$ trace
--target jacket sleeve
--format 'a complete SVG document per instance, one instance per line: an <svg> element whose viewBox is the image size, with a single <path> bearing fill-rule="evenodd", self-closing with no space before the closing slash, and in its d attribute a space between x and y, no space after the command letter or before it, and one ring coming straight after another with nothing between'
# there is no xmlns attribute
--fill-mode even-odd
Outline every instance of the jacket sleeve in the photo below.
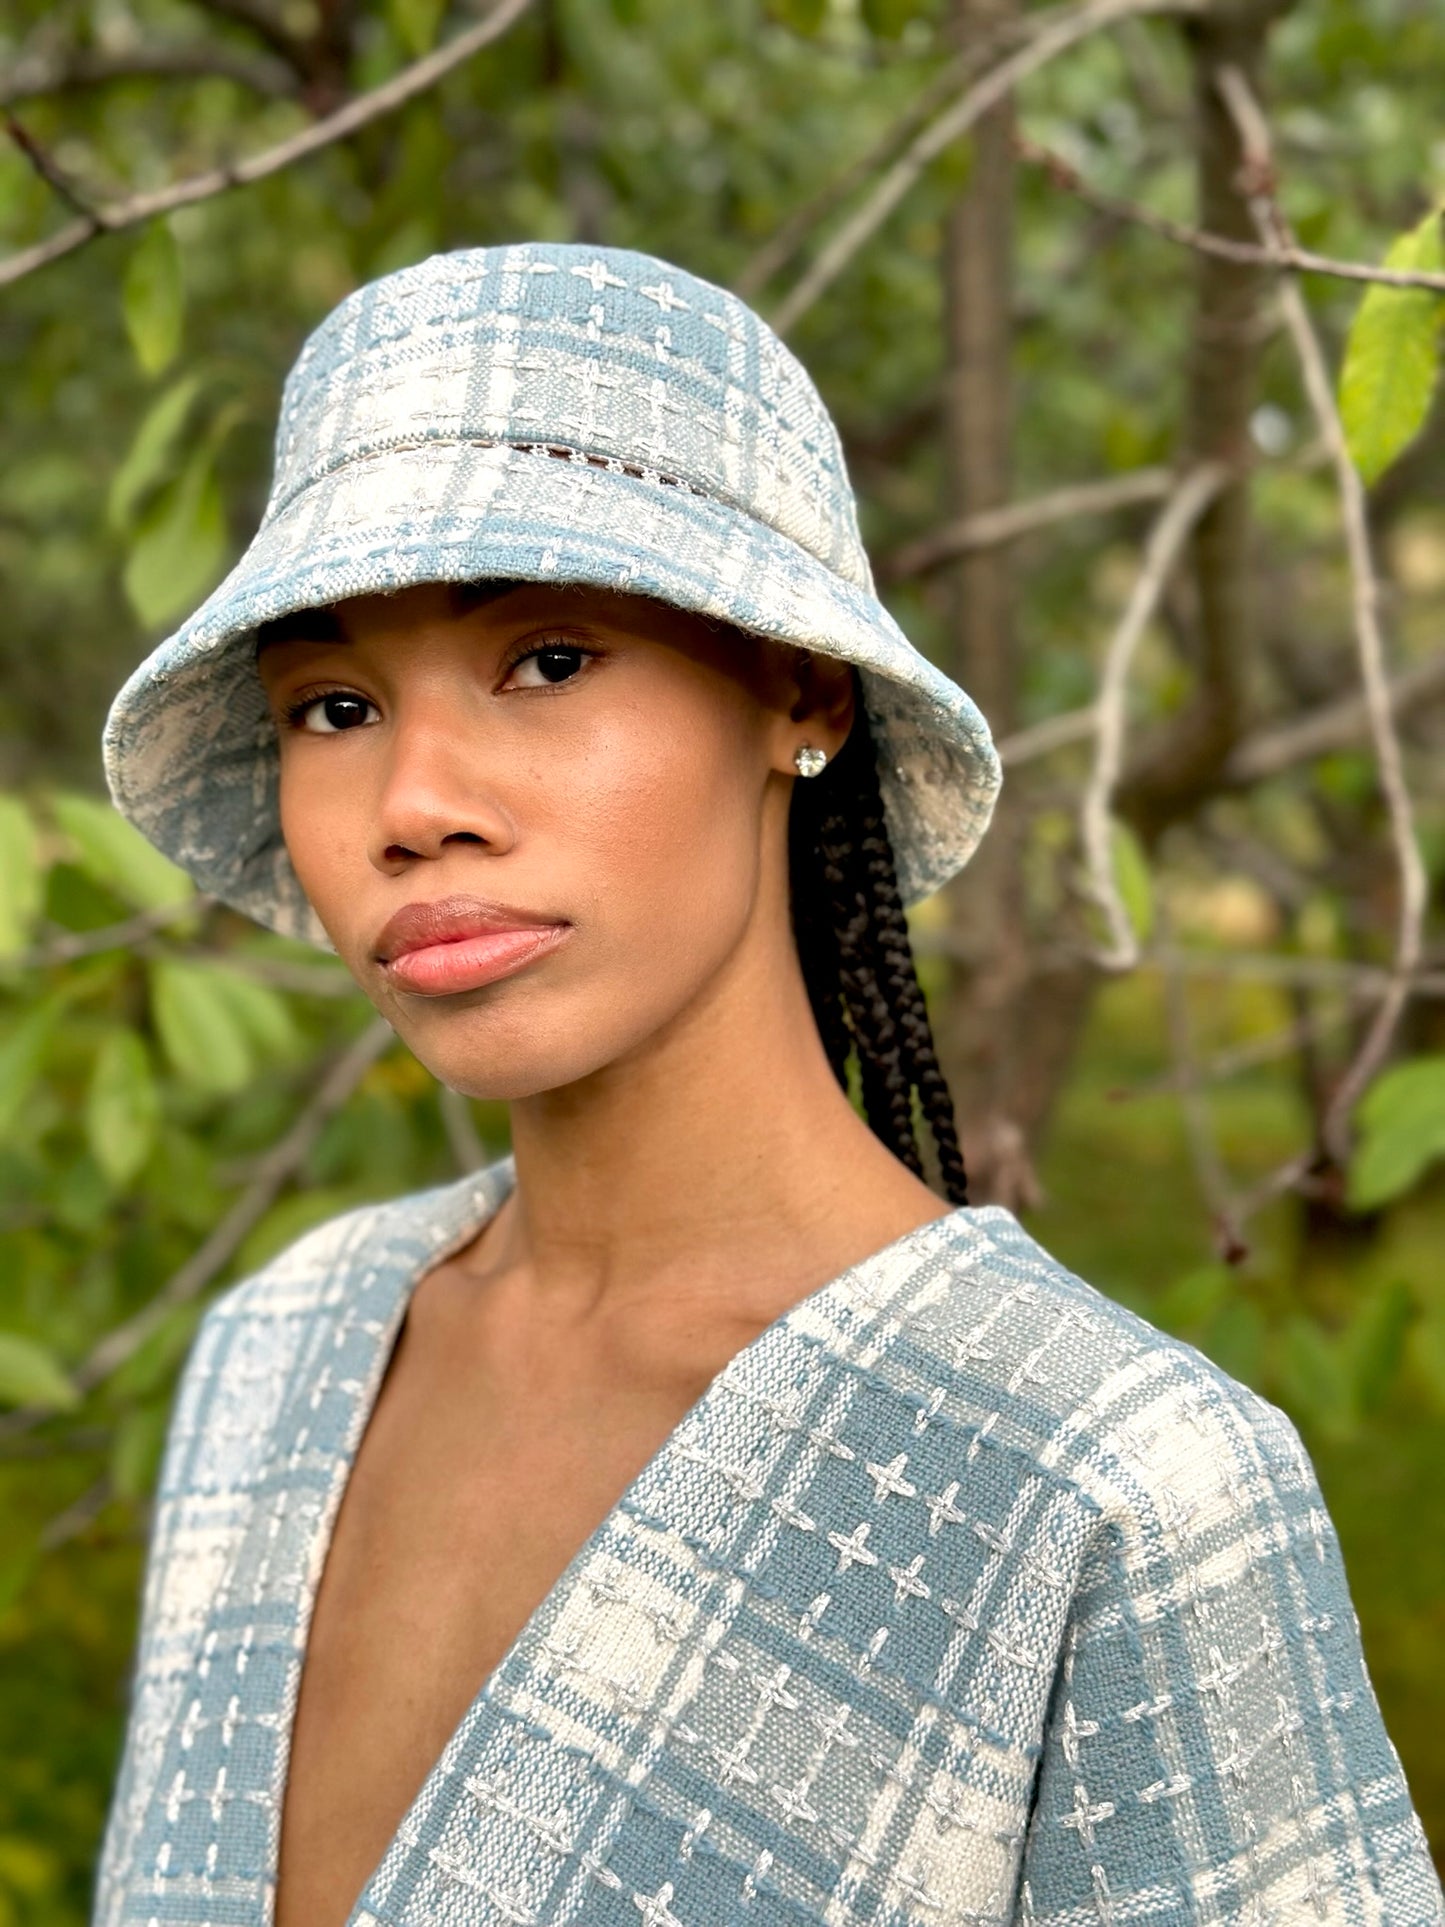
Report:
<svg viewBox="0 0 1445 1927"><path fill-rule="evenodd" d="M218 1373L216 1305L212 1305L201 1318L176 1382L154 1496L144 1566L136 1640L125 1685L125 1727L92 1880L92 1927L113 1927L124 1899L123 1884L139 1814L154 1774L158 1734L163 1731L188 1658L185 1617L171 1591L175 1552L188 1530L186 1485L201 1423L201 1410Z"/></svg>
<svg viewBox="0 0 1445 1927"><path fill-rule="evenodd" d="M1100 1520L1076 1590L1048 1718L1023 1857L1019 1919L1044 1927L1147 1920L1151 1927L1220 1922L1247 1927L1439 1927L1445 1916L1439 1881L1367 1674L1336 1535L1303 1443L1284 1413L1209 1367L1137 1399L1128 1418L1100 1431L1089 1474Z"/></svg>

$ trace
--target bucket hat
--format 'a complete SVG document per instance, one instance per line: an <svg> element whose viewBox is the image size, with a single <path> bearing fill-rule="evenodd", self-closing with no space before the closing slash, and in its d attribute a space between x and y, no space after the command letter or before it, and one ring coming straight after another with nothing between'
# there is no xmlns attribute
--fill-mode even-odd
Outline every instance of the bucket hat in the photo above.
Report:
<svg viewBox="0 0 1445 1927"><path fill-rule="evenodd" d="M988 826L1002 780L987 721L969 696L914 647L877 597L837 430L806 369L766 323L734 294L649 253L579 244L528 242L440 252L350 293L309 335L283 385L271 489L258 530L233 569L192 615L133 671L113 701L101 739L106 780L117 808L204 889L275 931L332 948L293 871L279 826L279 745L253 655L257 624L300 609L427 582L504 578L578 583L635 593L855 664L875 741L883 803L905 904L927 895L965 864Z"/></svg>

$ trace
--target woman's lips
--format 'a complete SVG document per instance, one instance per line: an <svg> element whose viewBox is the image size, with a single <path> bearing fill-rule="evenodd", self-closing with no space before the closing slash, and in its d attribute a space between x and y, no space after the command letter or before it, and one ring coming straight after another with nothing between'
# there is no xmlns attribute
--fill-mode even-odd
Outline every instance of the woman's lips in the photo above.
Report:
<svg viewBox="0 0 1445 1927"><path fill-rule="evenodd" d="M569 923L508 929L498 929L405 951L383 967L389 980L399 988L419 995L443 995L474 989L521 970L541 956L555 950L573 928Z"/></svg>

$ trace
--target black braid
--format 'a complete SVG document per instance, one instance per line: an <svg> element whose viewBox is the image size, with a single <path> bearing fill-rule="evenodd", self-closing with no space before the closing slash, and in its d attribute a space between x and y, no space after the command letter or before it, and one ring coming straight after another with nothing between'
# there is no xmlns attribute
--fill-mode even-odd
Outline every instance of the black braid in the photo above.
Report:
<svg viewBox="0 0 1445 1927"><path fill-rule="evenodd" d="M840 752L819 776L795 782L789 829L793 925L805 982L830 1064L845 1090L849 1052L855 1056L864 1113L876 1134L913 1172L924 1174L913 1117L913 1090L932 1135L945 1194L956 1205L968 1204L966 1176L951 1097L939 1061L923 994L918 983L880 791L874 741L855 671L856 720Z"/></svg>

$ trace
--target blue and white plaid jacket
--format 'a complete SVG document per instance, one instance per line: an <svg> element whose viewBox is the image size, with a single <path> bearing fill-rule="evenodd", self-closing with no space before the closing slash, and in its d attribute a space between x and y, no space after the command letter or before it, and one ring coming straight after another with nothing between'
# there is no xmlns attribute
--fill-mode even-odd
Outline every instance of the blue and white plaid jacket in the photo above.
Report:
<svg viewBox="0 0 1445 1927"><path fill-rule="evenodd" d="M1195 1924L1439 1927L1445 1904L1365 1670L1335 1535L1298 1435L1278 1410L1073 1276L998 1205L959 1209L901 1238L801 1302L738 1353L580 1551L461 1720L352 1909L349 1926L723 1927ZM97 1873L96 1925L270 1927L288 1747L311 1609L343 1489L413 1287L426 1269L470 1242L515 1181L510 1159L457 1183L338 1217L223 1294L204 1317L178 1389L159 1485L128 1731Z"/></svg>

